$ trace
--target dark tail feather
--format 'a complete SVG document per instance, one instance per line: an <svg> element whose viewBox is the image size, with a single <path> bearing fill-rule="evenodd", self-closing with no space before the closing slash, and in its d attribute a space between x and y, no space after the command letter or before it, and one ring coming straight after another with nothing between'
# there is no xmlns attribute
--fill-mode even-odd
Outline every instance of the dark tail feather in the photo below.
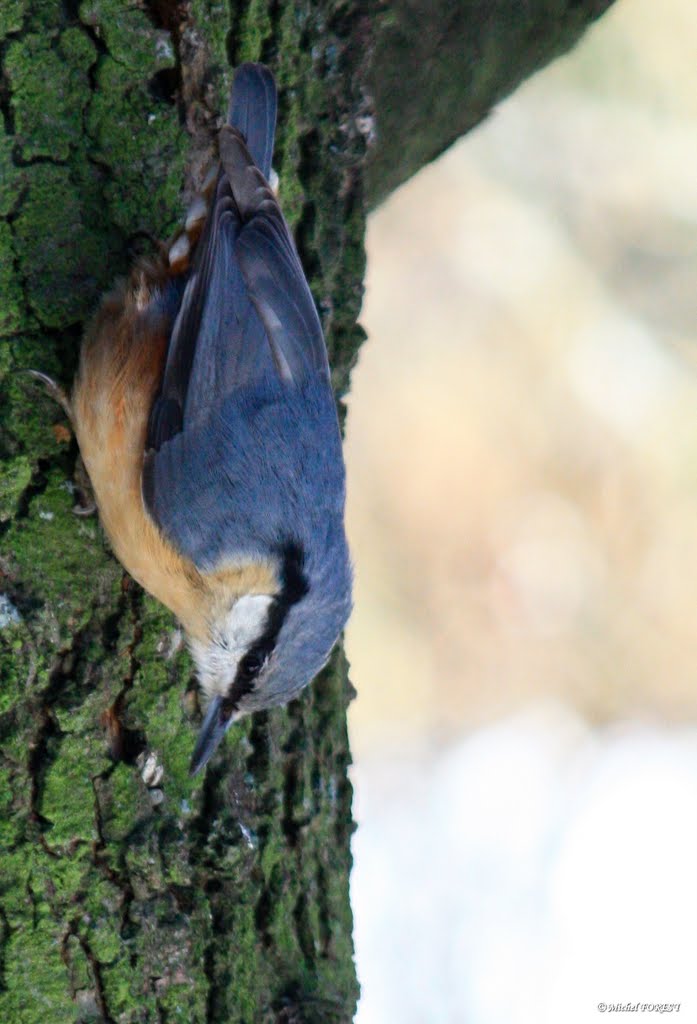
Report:
<svg viewBox="0 0 697 1024"><path fill-rule="evenodd" d="M241 222L235 241L235 256L246 285L247 292L264 326L272 351L277 372L282 379L300 381L313 370L329 374L326 351L321 326L313 299L286 223L273 192L253 162L252 156L237 130L226 126L219 134L219 149L221 160Z"/></svg>
<svg viewBox="0 0 697 1024"><path fill-rule="evenodd" d="M230 188L242 221L246 222L259 208L265 200L275 205L276 201L267 181L261 175L255 164L254 156L237 130L224 126L219 133L219 150L222 166L230 184Z"/></svg>
<svg viewBox="0 0 697 1024"><path fill-rule="evenodd" d="M235 73L228 117L229 124L240 131L245 138L247 147L257 165L267 180L270 174L273 153L277 106L277 94L273 76L267 67L258 63L246 63L239 66Z"/></svg>

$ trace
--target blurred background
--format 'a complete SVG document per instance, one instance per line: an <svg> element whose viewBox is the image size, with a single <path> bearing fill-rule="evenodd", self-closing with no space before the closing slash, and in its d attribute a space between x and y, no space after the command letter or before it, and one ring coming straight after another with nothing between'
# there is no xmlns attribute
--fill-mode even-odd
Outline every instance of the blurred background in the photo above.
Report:
<svg viewBox="0 0 697 1024"><path fill-rule="evenodd" d="M367 290L362 322L370 334L352 381L348 425L349 532L356 566L355 609L346 640L358 698L350 709L357 819L352 887L358 969L363 989L357 1024L529 1024L598 1021L598 1003L680 1004L680 1020L697 1020L697 22L693 0L620 0L571 53L529 81L479 128L396 193L369 221Z"/></svg>

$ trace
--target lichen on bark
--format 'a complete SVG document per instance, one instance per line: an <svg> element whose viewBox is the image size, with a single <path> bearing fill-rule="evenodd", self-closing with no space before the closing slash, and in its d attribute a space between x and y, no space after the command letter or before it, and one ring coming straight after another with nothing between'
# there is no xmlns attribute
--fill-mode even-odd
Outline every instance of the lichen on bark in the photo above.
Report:
<svg viewBox="0 0 697 1024"><path fill-rule="evenodd" d="M343 0L0 0L0 1020L12 1024L78 1021L253 1024L352 1020L357 998L348 891L352 823L346 709L351 690L341 649L306 694L287 708L257 715L236 727L203 778L189 779L187 769L196 729L191 662L176 644L173 618L126 577L111 555L96 518L76 518L77 452L60 409L18 369L39 368L67 386L74 372L83 321L147 236L168 237L208 167L236 62L261 58L272 66L280 88L276 158L281 193L326 331L336 395L342 400L363 334L357 322L363 292L366 154L376 130L385 178L373 198L452 140L452 124L440 103L437 129L424 147L400 146L400 110L389 99L394 68L387 66L391 5ZM525 15L550 44L521 48L510 2L499 5L461 4L472 71L457 87L474 110L483 111L518 79L558 49L560 18L568 41L606 0L529 0ZM380 39L382 62L369 77L371 58Z"/></svg>
<svg viewBox="0 0 697 1024"><path fill-rule="evenodd" d="M0 592L0 803L0 1019L15 1024L100 1019L111 1021L272 1021L294 1012L304 1020L350 1020L357 997L348 896L351 821L345 712L349 691L345 661L339 652L303 700L238 726L204 779L187 777L195 731L191 665L185 652L172 650L172 616L127 580L109 552L97 520L73 516L76 451L60 409L17 369L36 367L68 384L75 366L82 323L114 276L125 271L140 232L166 238L182 215L184 198L200 183L231 82L233 61L264 58L275 70L281 91L277 166L285 205L296 231L328 333L339 395L361 335L356 323L361 297L363 216L359 190L363 141L350 127L353 114L351 21L336 21L334 4L124 3L120 0L46 1L24 7L0 5L2 76L0 88L0 284L3 294L0 322ZM113 757L113 721L120 722L121 752ZM147 756L158 769L144 782L142 768Z"/></svg>

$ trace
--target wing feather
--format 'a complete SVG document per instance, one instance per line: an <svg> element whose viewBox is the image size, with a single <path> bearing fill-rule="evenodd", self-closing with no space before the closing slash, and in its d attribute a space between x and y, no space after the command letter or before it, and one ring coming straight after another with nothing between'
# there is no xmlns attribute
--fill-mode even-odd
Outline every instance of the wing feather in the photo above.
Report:
<svg viewBox="0 0 697 1024"><path fill-rule="evenodd" d="M247 549L250 555L269 557L284 541L285 530L302 539L308 530L307 507L314 508L325 527L341 513L332 503L344 492L341 449L326 350L318 314L289 230L263 172L270 166L276 93L269 97L270 74L253 87L254 101L245 102L247 71L237 72L231 110L232 126L221 129L219 144L222 165L212 206L173 330L162 389L151 415L150 449L143 468L143 494L150 513L173 545L205 572ZM250 72L252 84L261 80Z"/></svg>

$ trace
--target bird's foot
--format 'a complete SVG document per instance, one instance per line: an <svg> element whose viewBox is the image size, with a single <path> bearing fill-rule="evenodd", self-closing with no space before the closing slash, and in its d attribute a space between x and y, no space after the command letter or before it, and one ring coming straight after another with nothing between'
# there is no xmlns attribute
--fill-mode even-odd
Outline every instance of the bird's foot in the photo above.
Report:
<svg viewBox="0 0 697 1024"><path fill-rule="evenodd" d="M74 483L76 495L78 500L72 509L72 513L76 516L82 518L87 518L93 516L97 511L97 505L89 475L85 466L81 455L78 455L74 472Z"/></svg>
<svg viewBox="0 0 697 1024"><path fill-rule="evenodd" d="M73 420L73 415L71 405L68 397L63 388L49 376L43 372L32 369L27 369L22 371L35 380L42 384L46 393L51 398L61 406L72 424Z"/></svg>

